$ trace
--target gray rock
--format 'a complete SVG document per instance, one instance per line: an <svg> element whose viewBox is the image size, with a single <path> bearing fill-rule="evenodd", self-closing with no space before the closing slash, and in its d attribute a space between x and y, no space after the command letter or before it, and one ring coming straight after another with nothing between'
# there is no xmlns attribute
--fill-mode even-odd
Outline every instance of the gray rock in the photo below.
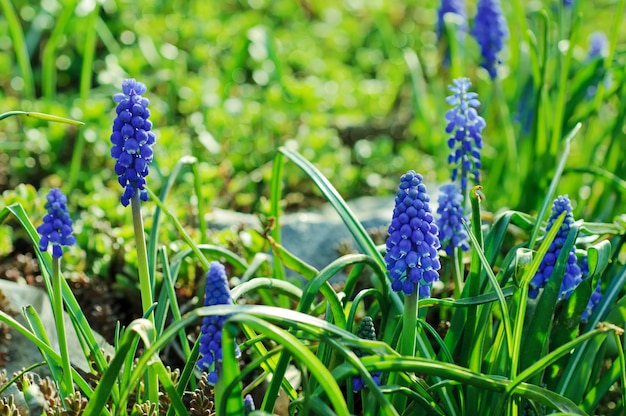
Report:
<svg viewBox="0 0 626 416"><path fill-rule="evenodd" d="M343 240L347 241L356 251L360 250L344 223L332 206L327 204L320 208L285 214L280 219L282 245L299 258L319 269L324 267L334 260L339 257L338 248L339 243ZM387 227L391 220L394 204L394 196L389 197L362 197L347 203L349 207L357 218L367 230L382 227ZM261 226L256 216L218 209L214 209L207 217L207 222L214 228L221 229L242 225L260 230Z"/></svg>
<svg viewBox="0 0 626 416"><path fill-rule="evenodd" d="M45 329L53 349L58 353L59 349L52 309L48 296L44 290L37 288L0 279L0 289L10 301L12 309L20 311L27 305L31 305L36 311ZM12 338L9 350L9 360L4 368L9 375L31 365L43 361L42 356L38 348L25 337L13 329L11 333ZM65 314L65 327L70 359L73 366L83 371L88 371L88 364L69 316ZM99 346L109 352L113 352L113 347L108 344L97 332L95 336ZM23 317L19 314L13 317L24 326L30 328ZM42 366L34 370L42 375L48 375L46 366Z"/></svg>

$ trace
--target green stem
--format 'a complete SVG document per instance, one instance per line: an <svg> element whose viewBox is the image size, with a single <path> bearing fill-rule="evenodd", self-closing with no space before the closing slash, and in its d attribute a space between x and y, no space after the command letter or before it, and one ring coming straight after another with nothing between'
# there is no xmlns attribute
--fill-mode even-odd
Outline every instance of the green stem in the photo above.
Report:
<svg viewBox="0 0 626 416"><path fill-rule="evenodd" d="M152 190L146 186L145 189L149 195L152 201L156 203L159 207L171 220L183 239L188 245L191 250L196 254L197 260L201 262L205 270L208 271L210 267L210 263L195 243L184 229L181 223L177 219L174 215Z"/></svg>
<svg viewBox="0 0 626 416"><path fill-rule="evenodd" d="M74 393L74 389L70 362L64 321L61 277L60 268L60 259L53 256L52 269L53 304L52 306L55 319L55 325L56 329L60 355L62 360L63 378L61 391L67 396L72 393Z"/></svg>
<svg viewBox="0 0 626 416"><path fill-rule="evenodd" d="M9 31L14 47L17 62L24 84L23 88L24 98L31 99L35 99L35 84L28 50L23 31L17 14L10 0L0 0L0 7L7 21Z"/></svg>
<svg viewBox="0 0 626 416"><path fill-rule="evenodd" d="M138 269L142 308L145 318L154 324L154 315L152 311L153 295L149 273L146 243L143 221L141 213L141 205L138 191L131 199L131 204L137 256ZM147 385L148 399L158 406L158 374L150 367L148 367L146 385Z"/></svg>
<svg viewBox="0 0 626 416"><path fill-rule="evenodd" d="M399 353L406 357L415 357L418 310L419 285L416 285L414 292L405 296L404 305L404 311L402 316L403 322L402 331L398 348ZM396 394L393 398L392 402L395 409L399 410L406 408L406 396L402 394ZM393 381L404 385L402 378L398 377Z"/></svg>

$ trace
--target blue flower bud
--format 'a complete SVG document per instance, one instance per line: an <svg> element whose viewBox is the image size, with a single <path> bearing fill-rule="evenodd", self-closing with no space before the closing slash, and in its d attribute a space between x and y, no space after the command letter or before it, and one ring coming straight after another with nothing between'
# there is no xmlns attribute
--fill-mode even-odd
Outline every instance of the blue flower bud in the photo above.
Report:
<svg viewBox="0 0 626 416"><path fill-rule="evenodd" d="M372 318L366 315L361 321L357 329L356 334L359 338L370 340L376 340L376 336L375 329ZM361 376L355 376L353 379L353 391L357 392L362 390L365 386L365 385ZM371 374L374 381L377 385L380 385L381 372L376 372ZM354 352L358 357L362 357L366 354L359 348L355 348Z"/></svg>
<svg viewBox="0 0 626 416"><path fill-rule="evenodd" d="M565 211L566 215L561 226L546 255L542 260L536 274L531 280L529 290L529 297L534 298L538 295L539 289L544 287L547 283L553 272L555 265L572 224L574 223L571 204L567 195L557 197L553 204L551 214L548 221L546 232L549 232L557 218ZM580 268L577 263L574 246L568 256L563 278L559 293L558 299L567 299L582 280L582 273Z"/></svg>
<svg viewBox="0 0 626 416"><path fill-rule="evenodd" d="M43 223L37 228L37 230L41 238L39 246L40 251L45 252L48 248L48 244L52 245L53 257L57 258L61 258L63 254L62 246L73 246L76 240L72 233L72 221L69 215L67 205L67 198L59 188L52 188L47 195L47 201L45 205L47 212L43 219Z"/></svg>
<svg viewBox="0 0 626 416"><path fill-rule="evenodd" d="M586 323L592 314L602 298L601 284L599 280L595 289L590 298L586 307L581 316L581 322Z"/></svg>
<svg viewBox="0 0 626 416"><path fill-rule="evenodd" d="M446 112L445 117L447 123L446 132L451 133L448 143L451 152L448 158L448 163L454 166L452 170L451 181L456 181L460 169L461 192L464 196L468 187L468 175L472 172L476 186L480 184L480 174L479 169L481 168L480 151L483 146L482 131L486 125L485 120L477 113L476 108L480 105L475 92L470 92L471 82L466 78L453 79L453 85L448 87L454 94L446 98L447 102L455 107Z"/></svg>
<svg viewBox="0 0 626 416"><path fill-rule="evenodd" d="M250 394L248 394L244 397L243 401L244 405L244 416L248 416L249 415L255 410L255 406L253 398Z"/></svg>
<svg viewBox="0 0 626 416"><path fill-rule="evenodd" d="M116 160L115 171L118 176L118 181L125 190L119 201L126 207L134 195L139 193L140 199L144 201L148 200L148 195L144 188L145 178L149 172L148 166L152 161L152 145L155 141L154 133L150 132L152 124L148 119L150 112L148 108L149 101L141 96L146 90L145 85L132 79L123 80L122 89L124 94L118 93L113 96L114 101L118 103L116 110L117 116L114 121L110 140L113 145L110 155Z"/></svg>
<svg viewBox="0 0 626 416"><path fill-rule="evenodd" d="M438 200L439 205L437 209L439 216L437 223L439 230L439 237L442 247L449 256L453 253L454 248L460 248L464 251L469 250L469 238L465 229L462 221L464 217L463 210L463 197L458 187L453 184L450 184L440 187L441 193Z"/></svg>
<svg viewBox="0 0 626 416"><path fill-rule="evenodd" d="M509 33L506 20L505 20L499 0L478 0L476 15L471 33L477 41L481 48L482 60L481 66L487 70L491 78L495 79L497 76L496 64L500 63L498 55L503 48L505 40L508 38Z"/></svg>
<svg viewBox="0 0 626 416"><path fill-rule="evenodd" d="M430 199L425 186L422 182L422 176L410 170L401 179L398 192L396 196L392 220L388 232L385 260L392 282L392 290L397 291L402 291L408 294L415 293L416 285L420 287L420 296L425 297L429 296L431 283L439 278L437 272L440 268L437 250L440 246L438 232L429 204ZM407 205L412 209L404 209Z"/></svg>
<svg viewBox="0 0 626 416"><path fill-rule="evenodd" d="M222 359L222 328L227 316L205 316L201 327L200 344L200 357L197 363L199 369L208 373L207 379L210 384L215 384L217 381ZM205 293L204 306L223 305L228 305L232 303L231 297L224 266L217 262L212 262L208 272ZM237 346L236 355L239 356L240 352Z"/></svg>

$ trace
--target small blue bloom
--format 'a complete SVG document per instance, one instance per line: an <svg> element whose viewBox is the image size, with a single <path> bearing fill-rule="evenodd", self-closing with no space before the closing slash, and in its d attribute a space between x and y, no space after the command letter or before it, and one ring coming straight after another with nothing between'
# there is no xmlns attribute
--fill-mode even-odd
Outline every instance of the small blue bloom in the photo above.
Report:
<svg viewBox="0 0 626 416"><path fill-rule="evenodd" d="M372 318L366 315L361 321L357 329L356 334L359 338L369 340L376 340L376 336L375 329ZM357 392L362 390L366 386L361 376L355 376L353 379L353 391ZM381 372L376 372L371 374L374 381L377 385L380 385ZM354 352L358 357L362 357L366 354L359 348L355 348Z"/></svg>
<svg viewBox="0 0 626 416"><path fill-rule="evenodd" d="M464 214L463 213L463 197L458 187L453 184L448 184L440 187L441 193L438 200L437 214L439 214L439 218L436 223L439 230L439 237L442 247L448 255L452 255L454 248L460 248L464 251L469 250L469 237L463 225Z"/></svg>
<svg viewBox="0 0 626 416"><path fill-rule="evenodd" d="M466 9L465 0L442 0L438 10L437 33L439 39L445 32L445 24L444 17L447 13L451 13L457 15L463 23L461 25L458 30L462 33L467 30L467 16Z"/></svg>
<svg viewBox="0 0 626 416"><path fill-rule="evenodd" d="M122 85L123 93L117 93L112 97L117 104L116 111L117 115L114 121L110 140L112 144L111 155L116 161L115 172L118 176L118 181L125 191L120 199L122 205L127 206L134 195L139 193L140 199L146 202L148 195L144 188L146 182L145 178L149 172L149 165L153 159L153 152L152 147L156 140L152 128L152 124L149 118L151 112L148 108L149 100L141 96L146 90L145 85L132 79L125 79Z"/></svg>
<svg viewBox="0 0 626 416"><path fill-rule="evenodd" d="M587 305L581 316L581 322L586 323L592 314L602 298L601 285L600 281L598 281L597 285L589 300Z"/></svg>
<svg viewBox="0 0 626 416"><path fill-rule="evenodd" d="M445 117L447 123L446 132L451 135L447 142L451 152L448 158L448 163L454 166L452 170L451 180L454 182L459 174L459 164L460 168L461 191L464 196L468 187L468 174L473 173L475 185L480 185L481 152L483 146L482 131L486 125L485 120L478 114L476 109L480 104L477 93L468 91L472 83L466 78L453 79L453 85L448 87L454 94L446 98L447 103L455 107L446 112Z"/></svg>
<svg viewBox="0 0 626 416"><path fill-rule="evenodd" d="M253 398L250 394L247 394L244 398L243 402L244 404L244 416L247 416L251 414L255 409L255 404Z"/></svg>
<svg viewBox="0 0 626 416"><path fill-rule="evenodd" d="M562 0L562 2L565 7L569 7L573 5L574 1L575 0Z"/></svg>
<svg viewBox="0 0 626 416"><path fill-rule="evenodd" d="M562 248L566 240L572 224L574 223L571 204L567 195L557 197L553 204L552 210L548 222L546 232L550 231L556 219L564 212L567 212L564 220L556 236L543 259L536 274L531 280L529 290L529 297L534 298L538 295L538 291L546 285L551 276ZM568 256L564 275L559 293L559 299L567 299L582 280L582 272L578 265L574 246Z"/></svg>
<svg viewBox="0 0 626 416"><path fill-rule="evenodd" d="M41 252L45 252L51 243L53 251L52 255L56 258L61 258L63 254L62 246L71 246L75 244L75 238L72 234L72 221L69 215L67 205L67 198L59 188L52 188L47 195L47 201L45 205L47 212L43 219L43 223L36 229L41 237L39 248Z"/></svg>
<svg viewBox="0 0 626 416"><path fill-rule="evenodd" d="M430 198L422 181L422 176L411 170L402 176L395 200L395 205L386 243L386 251L385 260L392 282L392 289L397 292L402 290L406 294L414 293L418 284L420 297L430 297L430 285L439 278L437 271L441 268L437 250L440 246L437 227L429 205Z"/></svg>
<svg viewBox="0 0 626 416"><path fill-rule="evenodd" d="M489 72L491 78L495 79L497 76L496 64L500 63L498 55L504 46L504 43L509 34L507 24L502 11L501 5L499 0L478 0L476 15L471 33L477 41L481 48L482 60L481 66Z"/></svg>
<svg viewBox="0 0 626 416"><path fill-rule="evenodd" d="M609 43L606 35L602 32L597 31L592 33L589 38L589 49L588 53L587 60L591 60L600 57L606 57L608 51Z"/></svg>
<svg viewBox="0 0 626 416"><path fill-rule="evenodd" d="M210 384L216 384L222 360L222 328L227 316L207 316L203 318L200 339L200 357L197 363L199 369L208 373L207 379ZM209 272L208 270L205 294L204 306L223 305L230 305L232 301L226 275L224 266L217 262L211 262ZM237 346L236 355L241 355ZM210 371L212 365L214 366L214 370Z"/></svg>

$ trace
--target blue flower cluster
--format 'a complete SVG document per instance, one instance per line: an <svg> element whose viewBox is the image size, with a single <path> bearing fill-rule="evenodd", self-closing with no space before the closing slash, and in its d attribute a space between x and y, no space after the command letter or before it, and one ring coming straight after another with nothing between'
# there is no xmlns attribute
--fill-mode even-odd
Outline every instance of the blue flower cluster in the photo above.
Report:
<svg viewBox="0 0 626 416"><path fill-rule="evenodd" d="M500 63L498 55L504 46L504 42L509 34L507 23L504 17L500 2L499 0L478 0L476 15L471 33L477 41L481 48L482 60L481 66L489 72L491 78L495 79L497 76L496 64Z"/></svg>
<svg viewBox="0 0 626 416"><path fill-rule="evenodd" d="M438 271L441 267L437 250L440 246L437 227L429 205L430 198L422 181L422 176L411 170L402 176L397 194L391 223L388 230L389 235L386 241L386 250L385 261L392 280L392 289L397 292L402 290L406 294L413 294L419 284L419 297L430 297L430 285L439 278Z"/></svg>
<svg viewBox="0 0 626 416"><path fill-rule="evenodd" d="M600 57L605 57L607 53L609 45L609 42L606 36L603 32L598 31L592 33L589 38L589 49L588 53L587 60L591 60Z"/></svg>
<svg viewBox="0 0 626 416"><path fill-rule="evenodd" d="M442 247L448 255L452 255L454 248L460 248L464 251L469 250L469 237L463 225L462 221L464 217L463 210L463 197L458 187L453 184L448 184L440 187L441 192L438 201L437 213L439 214L439 218L436 223L439 230L439 239Z"/></svg>
<svg viewBox="0 0 626 416"><path fill-rule="evenodd" d="M250 394L248 394L244 397L243 401L244 405L244 416L247 416L251 414L255 409L255 404L253 398Z"/></svg>
<svg viewBox="0 0 626 416"><path fill-rule="evenodd" d="M458 164L461 168L460 177L462 194L465 195L468 185L468 176L471 170L476 185L480 185L480 174L479 170L482 166L480 151L483 146L482 131L486 125L485 120L477 113L476 109L480 104L477 93L468 91L472 83L466 78L453 79L453 84L448 88L454 93L445 100L454 107L446 112L445 117L447 122L446 133L452 134L448 140L448 145L451 150L447 163L454 165L450 179L454 182L459 174Z"/></svg>
<svg viewBox="0 0 626 416"><path fill-rule="evenodd" d="M536 275L531 279L529 290L529 297L536 298L540 289L546 285L551 276L574 219L573 219L571 203L567 195L557 197L553 204L551 214L548 220L547 231L550 231L556 219L565 211L566 215L562 224L540 265ZM582 272L578 265L574 246L568 256L564 275L559 293L559 299L567 299L576 287L582 280Z"/></svg>
<svg viewBox="0 0 626 416"><path fill-rule="evenodd" d="M45 205L47 212L43 219L43 223L36 229L41 237L39 245L40 251L45 252L48 248L48 244L52 245L52 255L56 258L61 258L63 254L62 246L71 246L75 244L75 237L73 236L72 221L69 215L67 205L67 198L59 188L52 188L47 195L47 201Z"/></svg>
<svg viewBox="0 0 626 416"><path fill-rule="evenodd" d="M203 318L200 339L200 357L197 363L199 369L208 373L207 379L209 383L214 385L217 381L218 377L219 369L222 359L222 328L227 316L207 316ZM231 297L224 266L217 262L211 262L209 272L208 270L205 294L204 306L223 305L228 305L232 303ZM240 354L237 346L236 356ZM214 365L214 370L210 371L212 365Z"/></svg>
<svg viewBox="0 0 626 416"><path fill-rule="evenodd" d="M595 289L590 298L586 307L581 316L581 322L586 323L590 317L602 298L601 286L601 282L599 280Z"/></svg>
<svg viewBox="0 0 626 416"><path fill-rule="evenodd" d="M356 335L360 338L368 340L376 340L375 328L371 317L365 316L361 321L357 329ZM357 392L362 390L365 386L364 382L361 376L355 376L353 379L353 391ZM376 372L371 374L374 381L377 385L380 385L381 372ZM355 348L355 353L358 357L362 357L366 354L359 348Z"/></svg>
<svg viewBox="0 0 626 416"><path fill-rule="evenodd" d="M127 206L134 195L138 193L142 201L148 200L148 193L144 190L145 178L149 172L148 167L154 157L152 147L155 142L155 134L151 131L152 123L148 119L150 115L149 100L141 96L146 90L145 85L132 79L123 80L122 88L123 92L113 95L114 101L118 103L116 109L117 116L114 121L110 140L113 145L110 155L116 160L115 171L118 176L118 181L125 190L120 199L123 206Z"/></svg>
<svg viewBox="0 0 626 416"><path fill-rule="evenodd" d="M437 33L440 39L445 31L445 24L444 17L447 13L451 13L457 15L461 19L462 23L459 28L461 32L465 32L467 29L467 15L466 11L465 0L442 0L438 12Z"/></svg>

